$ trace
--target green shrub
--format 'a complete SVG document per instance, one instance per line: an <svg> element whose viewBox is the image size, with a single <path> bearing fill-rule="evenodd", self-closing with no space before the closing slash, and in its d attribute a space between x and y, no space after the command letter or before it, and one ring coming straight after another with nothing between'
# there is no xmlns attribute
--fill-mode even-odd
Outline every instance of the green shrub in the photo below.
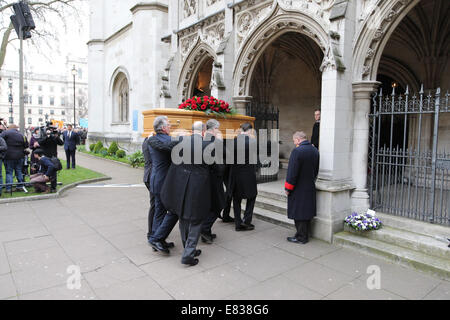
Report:
<svg viewBox="0 0 450 320"><path fill-rule="evenodd" d="M94 152L94 150L96 146L96 144L90 144L89 147L90 151L93 152Z"/></svg>
<svg viewBox="0 0 450 320"><path fill-rule="evenodd" d="M137 151L128 157L130 164L133 168L139 167L141 165L145 163L144 155L143 155L142 151Z"/></svg>
<svg viewBox="0 0 450 320"><path fill-rule="evenodd" d="M109 148L108 149L108 155L112 156L116 155L116 153L119 149L117 144L116 142L112 142Z"/></svg>
<svg viewBox="0 0 450 320"><path fill-rule="evenodd" d="M116 152L116 156L119 158L123 158L127 155L126 154L124 150L119 150Z"/></svg>
<svg viewBox="0 0 450 320"><path fill-rule="evenodd" d="M99 153L100 151L103 147L103 145L101 141L98 141L95 146L94 151L94 153Z"/></svg>
<svg viewBox="0 0 450 320"><path fill-rule="evenodd" d="M78 145L78 151L82 152L86 152L86 147L84 145L80 145L79 147Z"/></svg>
<svg viewBox="0 0 450 320"><path fill-rule="evenodd" d="M101 148L99 152L101 156L105 157L106 156L108 155L108 149L106 148Z"/></svg>

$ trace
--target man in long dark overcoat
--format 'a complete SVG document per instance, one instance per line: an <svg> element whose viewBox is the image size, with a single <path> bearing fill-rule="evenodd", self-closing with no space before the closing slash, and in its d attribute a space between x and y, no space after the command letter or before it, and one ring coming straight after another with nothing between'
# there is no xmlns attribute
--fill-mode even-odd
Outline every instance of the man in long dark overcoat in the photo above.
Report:
<svg viewBox="0 0 450 320"><path fill-rule="evenodd" d="M294 237L288 237L287 240L294 243L298 243L307 244L309 237L310 222L316 214L316 193L315 182L318 174L319 166L319 152L307 139L305 132L296 132L292 138L296 147L291 154L288 166L288 171L285 186L285 191L288 197L288 218L295 221L297 232Z"/></svg>
<svg viewBox="0 0 450 320"><path fill-rule="evenodd" d="M179 218L179 225L182 241L184 248L181 263L193 266L199 263L196 257L200 255L202 251L196 249L200 236L203 223L210 213L211 207L211 189L210 166L206 164L202 155L204 150L210 142L203 141L203 135L204 127L200 121L193 124L193 135L185 137L177 146L183 151L179 154L185 157L177 165L173 164L170 168L161 192L161 198L164 205L170 211L175 213Z"/></svg>
<svg viewBox="0 0 450 320"><path fill-rule="evenodd" d="M253 126L249 123L245 123L241 125L241 133L235 139L234 143L235 161L231 169L229 185L226 192L232 194L235 225L235 231L245 231L254 229L252 222L253 211L257 195L256 168L257 151L256 140L252 135ZM246 207L243 219L241 217L241 201L246 198Z"/></svg>
<svg viewBox="0 0 450 320"><path fill-rule="evenodd" d="M204 140L211 143L207 146L211 148L208 153L215 165L211 167L211 207L210 214L206 219L203 224L201 232L201 238L203 242L211 244L216 237L216 235L212 233L212 227L214 223L219 216L221 211L225 207L226 199L224 188L224 177L225 165L223 164L224 160L224 143L222 138L221 140L220 123L214 119L209 119L206 124L206 131L204 136Z"/></svg>

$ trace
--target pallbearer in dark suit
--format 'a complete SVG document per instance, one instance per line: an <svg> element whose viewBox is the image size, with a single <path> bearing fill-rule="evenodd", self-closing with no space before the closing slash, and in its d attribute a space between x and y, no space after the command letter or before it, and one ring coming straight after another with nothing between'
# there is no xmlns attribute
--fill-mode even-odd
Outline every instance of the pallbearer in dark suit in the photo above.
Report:
<svg viewBox="0 0 450 320"><path fill-rule="evenodd" d="M157 134L149 139L149 151L152 163L152 169L150 177L150 191L155 197L155 212L152 225L152 231L148 243L157 251L165 253L170 253L169 248L173 247L174 243L167 243L166 240L172 230L178 221L178 217L173 213L167 210L161 201L162 189L167 173L172 162L170 148L163 150L156 148L161 145L170 145L172 141L170 135L170 124L166 116L161 116L154 119L154 129Z"/></svg>
<svg viewBox="0 0 450 320"><path fill-rule="evenodd" d="M73 129L72 125L69 124L67 127L67 131L63 131L64 148L66 155L67 169L70 169L70 163L72 159L72 169L75 169L76 165L75 161L76 145L80 143L80 138L78 134L79 133L74 132Z"/></svg>
<svg viewBox="0 0 450 320"><path fill-rule="evenodd" d="M216 235L212 233L212 227L225 205L226 198L225 196L223 175L225 170L224 160L222 155L218 153L224 151L224 144L220 130L219 131L220 124L216 119L207 120L206 127L206 132L203 139L208 143L212 150L211 157L221 157L220 164L215 161L215 165L211 168L211 188L212 194L210 215L206 219L203 224L201 232L201 238L203 242L211 244L216 237Z"/></svg>
<svg viewBox="0 0 450 320"><path fill-rule="evenodd" d="M148 136L144 141L142 145L142 150L144 157L145 161L143 181L149 192L150 202L150 206L148 214L148 227L147 240L149 240L151 233L155 209L155 199L153 195L150 191L150 179L152 167L151 157L150 157L148 141Z"/></svg>
<svg viewBox="0 0 450 320"><path fill-rule="evenodd" d="M184 138L177 147L181 148L183 155L190 154L190 156L182 159L178 165L172 164L168 173L161 192L161 198L164 205L168 210L177 214L179 218L179 226L184 249L181 261L182 264L195 265L199 262L197 258L202 252L196 249L201 232L203 223L210 213L211 207L211 189L210 166L206 164L202 155L203 151L209 143L203 140L203 124L200 122L195 122L193 126L193 135Z"/></svg>
<svg viewBox="0 0 450 320"><path fill-rule="evenodd" d="M256 171L257 150L256 141L252 134L253 129L251 123L245 123L241 125L241 133L236 137L234 142L235 144L235 161L231 169L229 188L227 188L227 194L229 191L233 198L233 204L235 224L236 231L254 230L254 225L250 223L252 222L253 211L257 194ZM241 219L241 205L242 199L246 199L246 207L243 219Z"/></svg>
<svg viewBox="0 0 450 320"><path fill-rule="evenodd" d="M310 222L316 214L316 193L315 182L318 174L319 166L319 152L307 139L305 132L296 132L292 138L296 147L292 152L289 160L287 177L285 184L285 191L288 198L288 218L294 219L297 231L295 237L288 237L287 240L291 242L306 244L309 238L309 232Z"/></svg>

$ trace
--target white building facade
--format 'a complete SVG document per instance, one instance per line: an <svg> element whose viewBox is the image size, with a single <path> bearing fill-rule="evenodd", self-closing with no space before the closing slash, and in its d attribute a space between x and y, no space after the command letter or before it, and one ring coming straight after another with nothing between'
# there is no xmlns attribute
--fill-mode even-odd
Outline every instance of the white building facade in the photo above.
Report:
<svg viewBox="0 0 450 320"><path fill-rule="evenodd" d="M369 114L374 111L373 96L381 88L400 92L419 92L421 88L434 94L439 86L444 93L450 86L450 77L448 24L443 25L449 2L445 0L185 0L148 1L124 0L91 0L89 55L89 128L91 141L101 140L107 143L118 141L124 149L132 151L140 148L143 129L143 111L155 108L175 108L184 100L200 92L228 101L242 114L249 113L249 105L273 106L279 109L280 157L287 159L292 149L291 134L300 129L310 134L314 123L314 110L320 107L322 114L320 133L320 169L318 181L318 215L315 220L314 235L330 242L333 233L341 229L344 216L354 211L365 211L370 205L368 186L370 129ZM417 126L425 142L432 142L433 118L425 118L419 124L412 115L400 145L412 146ZM447 113L442 115L439 124L439 148L448 147L450 119Z"/></svg>
<svg viewBox="0 0 450 320"><path fill-rule="evenodd" d="M74 123L74 102L75 100L75 107L77 125L80 118L87 118L88 108L88 76L87 59L78 59L68 58L66 61L66 73L61 75L39 74L28 72L24 72L24 95L25 127L37 127L45 124L46 121L56 120L66 123ZM19 108L20 101L19 92L19 71L2 70L0 73L0 117L5 119L9 123L19 124L20 111ZM75 80L75 93L74 90L74 77L71 69L76 69ZM11 103L10 95L13 98Z"/></svg>

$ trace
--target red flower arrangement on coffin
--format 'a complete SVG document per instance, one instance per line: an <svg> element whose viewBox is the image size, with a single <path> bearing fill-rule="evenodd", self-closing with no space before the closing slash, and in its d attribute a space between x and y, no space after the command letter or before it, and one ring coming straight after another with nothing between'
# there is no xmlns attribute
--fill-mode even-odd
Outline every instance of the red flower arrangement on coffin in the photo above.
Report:
<svg viewBox="0 0 450 320"><path fill-rule="evenodd" d="M226 117L224 116L228 115L232 115L236 113L232 107L226 102L218 99L212 96L207 96L199 97L195 96L189 99L188 99L179 105L178 109L197 111L205 112L208 115L214 115Z"/></svg>

